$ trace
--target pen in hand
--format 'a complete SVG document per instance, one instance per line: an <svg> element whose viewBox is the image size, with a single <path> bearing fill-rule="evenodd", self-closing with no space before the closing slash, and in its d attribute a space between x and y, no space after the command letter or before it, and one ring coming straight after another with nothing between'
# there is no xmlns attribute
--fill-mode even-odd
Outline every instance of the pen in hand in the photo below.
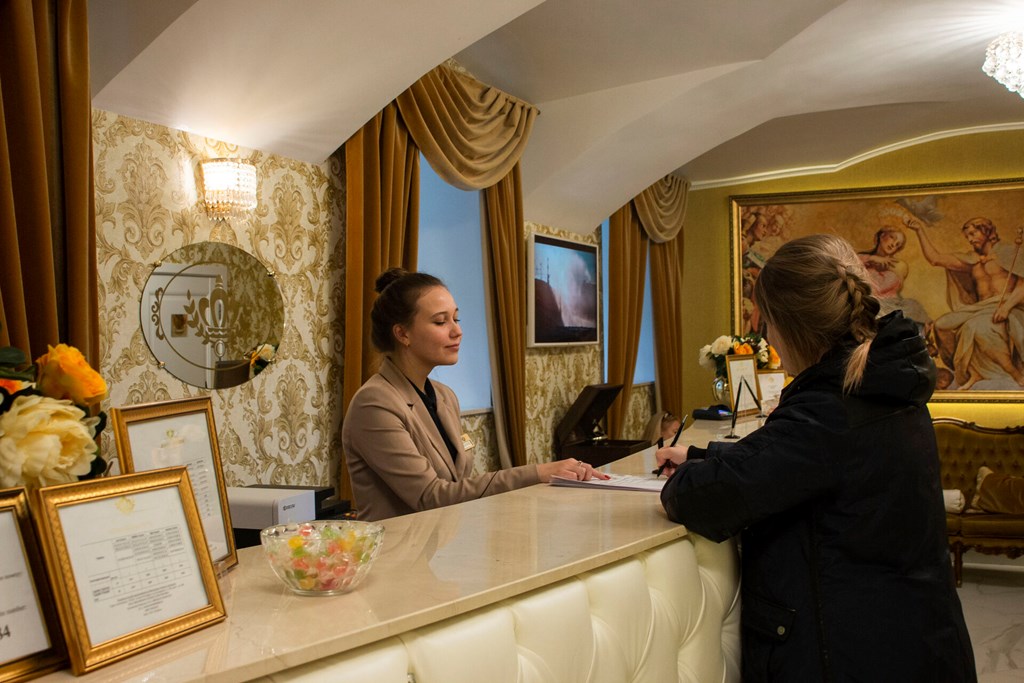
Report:
<svg viewBox="0 0 1024 683"><path fill-rule="evenodd" d="M674 447L676 444L680 435L684 428L688 417L688 415L684 415L669 447ZM667 460L651 472L657 476L661 476L671 460ZM659 449L663 447L663 439L659 437L658 444Z"/></svg>

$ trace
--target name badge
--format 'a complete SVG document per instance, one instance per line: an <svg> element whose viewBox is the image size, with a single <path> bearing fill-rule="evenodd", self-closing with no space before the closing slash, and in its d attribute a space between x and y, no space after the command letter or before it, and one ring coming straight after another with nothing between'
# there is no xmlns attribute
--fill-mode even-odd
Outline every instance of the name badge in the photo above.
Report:
<svg viewBox="0 0 1024 683"><path fill-rule="evenodd" d="M474 443L470 436L466 433L462 433L461 437L463 449L468 451L474 447Z"/></svg>

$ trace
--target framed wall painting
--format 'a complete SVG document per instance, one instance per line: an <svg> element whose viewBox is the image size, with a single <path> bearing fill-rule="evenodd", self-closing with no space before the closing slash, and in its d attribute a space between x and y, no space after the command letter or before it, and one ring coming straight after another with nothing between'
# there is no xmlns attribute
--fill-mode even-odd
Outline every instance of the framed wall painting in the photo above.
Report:
<svg viewBox="0 0 1024 683"><path fill-rule="evenodd" d="M756 356L752 354L734 354L726 356L726 364L730 397L730 407L737 416L741 416L758 413L760 409L758 405Z"/></svg>
<svg viewBox="0 0 1024 683"><path fill-rule="evenodd" d="M527 345L531 347L594 344L599 343L600 318L599 292L600 286L600 259L597 245L531 233L528 239L527 253L528 263L527 308Z"/></svg>
<svg viewBox="0 0 1024 683"><path fill-rule="evenodd" d="M0 555L0 683L11 683L25 681L66 665L67 655L44 564L41 557L29 512L28 495L23 487L0 491L0 548L5 549Z"/></svg>
<svg viewBox="0 0 1024 683"><path fill-rule="evenodd" d="M185 466L188 470L191 487L194 494L210 555L219 574L238 564L211 400L209 396L115 408L110 411L121 473L141 472L175 466Z"/></svg>
<svg viewBox="0 0 1024 683"><path fill-rule="evenodd" d="M916 323L937 366L937 385L932 401L1024 401L1024 303L1015 303L1024 290L1024 179L929 185L775 195L731 196L732 323L736 334L759 330L760 322L751 297L760 270L780 246L793 239L816 233L838 234L853 246L866 270L885 314L897 310Z"/></svg>
<svg viewBox="0 0 1024 683"><path fill-rule="evenodd" d="M54 596L74 674L86 673L223 620L226 616L213 566L205 546L199 515L184 466L97 479L36 490L40 540L50 582L63 588Z"/></svg>

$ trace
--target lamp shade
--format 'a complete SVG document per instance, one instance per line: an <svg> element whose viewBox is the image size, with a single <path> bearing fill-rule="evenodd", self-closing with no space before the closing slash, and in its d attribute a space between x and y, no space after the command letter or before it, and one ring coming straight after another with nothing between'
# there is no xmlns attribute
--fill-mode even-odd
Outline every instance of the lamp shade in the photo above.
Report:
<svg viewBox="0 0 1024 683"><path fill-rule="evenodd" d="M220 219L239 215L243 212L255 208L257 201L256 193L257 183L256 169L253 163L240 159L219 158L201 162L203 181L204 199L207 211L211 218Z"/></svg>
<svg viewBox="0 0 1024 683"><path fill-rule="evenodd" d="M1010 90L1019 94L1023 97L1024 81L1024 33L1017 31L1002 34L992 41L987 47L985 60L982 67L983 72L990 76Z"/></svg>

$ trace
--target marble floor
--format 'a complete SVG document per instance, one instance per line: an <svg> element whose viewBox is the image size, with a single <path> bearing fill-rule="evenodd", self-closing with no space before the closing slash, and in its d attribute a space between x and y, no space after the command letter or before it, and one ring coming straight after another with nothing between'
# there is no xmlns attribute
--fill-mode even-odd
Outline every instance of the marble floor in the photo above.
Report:
<svg viewBox="0 0 1024 683"><path fill-rule="evenodd" d="M965 566L962 586L959 593L974 651L979 683L1024 683L1024 571Z"/></svg>

